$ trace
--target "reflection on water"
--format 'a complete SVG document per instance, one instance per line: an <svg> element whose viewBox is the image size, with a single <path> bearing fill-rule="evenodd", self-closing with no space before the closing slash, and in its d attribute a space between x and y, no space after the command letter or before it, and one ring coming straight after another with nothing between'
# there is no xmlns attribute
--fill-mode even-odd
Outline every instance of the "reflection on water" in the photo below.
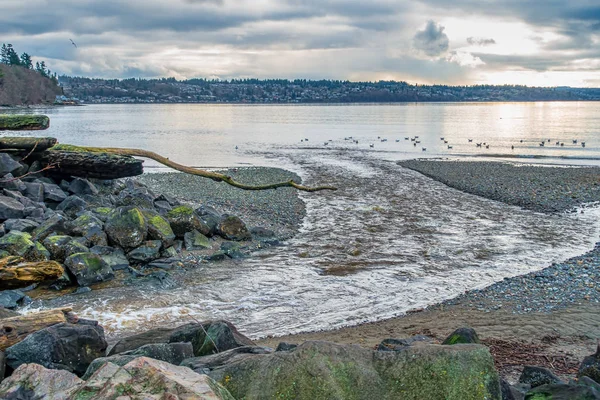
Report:
<svg viewBox="0 0 600 400"><path fill-rule="evenodd" d="M263 152L263 156L300 172L308 182L332 182L341 188L336 192L301 195L307 204L307 217L299 234L281 247L266 249L248 260L206 264L173 277L174 285L162 289L159 285L100 290L76 296L70 296L44 303L46 307L70 304L83 316L100 320L111 335L147 329L156 325L186 322L191 319L226 318L252 337L332 328L390 317L454 296L468 289L484 286L505 277L524 273L584 252L592 247L598 237L597 212L590 210L583 214L545 215L494 202L454 190L395 164L360 152L310 150L289 152L285 155Z"/></svg>

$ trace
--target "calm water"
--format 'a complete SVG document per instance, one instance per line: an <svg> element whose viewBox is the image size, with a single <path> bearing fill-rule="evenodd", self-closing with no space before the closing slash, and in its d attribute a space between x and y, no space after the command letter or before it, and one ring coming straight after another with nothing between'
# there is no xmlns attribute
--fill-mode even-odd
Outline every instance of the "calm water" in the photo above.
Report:
<svg viewBox="0 0 600 400"><path fill-rule="evenodd" d="M530 162L560 163L598 164L599 150L600 103L512 103L508 104L454 104L315 106L143 105L94 106L46 110L51 117L51 129L39 134L55 136L63 143L102 146L140 147L153 150L180 162L198 166L263 165L284 167L298 173L309 183L329 182L342 189L333 193L300 194L307 204L307 215L300 233L283 247L268 249L245 261L203 265L181 277L175 277L168 287L105 289L44 303L42 307L71 304L80 314L100 320L112 334L128 333L160 324L208 318L227 318L252 337L332 328L390 317L454 296L467 289L482 287L500 279L532 271L591 249L599 237L598 210L589 209L582 213L547 216L464 194L397 166L393 160L427 156L486 157L525 157ZM487 142L489 149L475 147L476 142ZM410 139L417 136L421 142L415 147ZM360 143L343 140L351 136Z"/></svg>

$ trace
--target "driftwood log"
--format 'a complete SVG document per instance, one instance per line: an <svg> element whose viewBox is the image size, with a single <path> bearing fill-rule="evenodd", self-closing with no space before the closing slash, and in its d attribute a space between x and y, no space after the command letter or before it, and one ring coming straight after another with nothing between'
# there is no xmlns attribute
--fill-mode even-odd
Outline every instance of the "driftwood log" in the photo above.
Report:
<svg viewBox="0 0 600 400"><path fill-rule="evenodd" d="M48 129L50 122L49 118L44 115L12 115L9 114L5 115L0 115L0 131L7 130L13 131L28 130L43 130Z"/></svg>
<svg viewBox="0 0 600 400"><path fill-rule="evenodd" d="M71 308L60 308L35 313L8 318L0 319L0 350L4 350L9 347L23 340L29 335L42 329L64 322L76 323L78 320L77 316L73 314Z"/></svg>
<svg viewBox="0 0 600 400"><path fill-rule="evenodd" d="M42 152L39 157L43 167L48 169L47 174L62 177L76 176L80 177L102 179L116 179L126 177L141 175L143 171L142 161L131 156L118 155L107 153L98 153L83 151L64 151L57 148L53 148L49 150Z"/></svg>
<svg viewBox="0 0 600 400"><path fill-rule="evenodd" d="M64 269L60 264L55 261L27 262L23 262L22 257L11 256L0 259L0 290L11 289L29 286L33 283L59 279L64 273Z"/></svg>

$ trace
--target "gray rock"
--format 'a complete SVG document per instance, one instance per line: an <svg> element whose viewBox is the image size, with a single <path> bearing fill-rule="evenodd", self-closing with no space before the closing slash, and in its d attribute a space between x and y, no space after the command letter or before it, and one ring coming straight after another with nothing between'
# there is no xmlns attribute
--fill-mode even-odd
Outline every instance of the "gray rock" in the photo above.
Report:
<svg viewBox="0 0 600 400"><path fill-rule="evenodd" d="M251 235L247 228L245 224L239 217L235 216L224 215L217 225L216 229L216 233L220 236L226 239L231 240L241 241L246 240L251 240Z"/></svg>
<svg viewBox="0 0 600 400"><path fill-rule="evenodd" d="M525 366L523 370L519 379L519 383L523 383L528 384L533 388L543 385L548 384L553 384L564 383L563 381L546 368L534 366Z"/></svg>
<svg viewBox="0 0 600 400"><path fill-rule="evenodd" d="M44 202L44 188L41 183L33 182L25 182L24 184L26 187L25 196L33 201L38 202Z"/></svg>
<svg viewBox="0 0 600 400"><path fill-rule="evenodd" d="M110 240L122 247L129 249L134 248L142 244L146 239L148 232L148 226L141 210L135 208L125 207L121 207L114 210L110 215L105 224L105 230Z"/></svg>
<svg viewBox="0 0 600 400"><path fill-rule="evenodd" d="M88 286L94 283L110 280L114 278L114 272L102 259L99 255L89 252L84 253L76 253L70 256L65 260L64 265L75 277L79 286Z"/></svg>
<svg viewBox="0 0 600 400"><path fill-rule="evenodd" d="M88 247L98 245L103 246L107 246L107 236L103 229L103 222L99 219L95 217L92 213L86 212L71 222L67 223L66 227L67 227L73 236L80 236L85 238L85 245Z"/></svg>
<svg viewBox="0 0 600 400"><path fill-rule="evenodd" d="M593 388L581 385L553 384L549 384L545 385L539 386L529 391L525 396L525 400L600 400L600 393Z"/></svg>
<svg viewBox="0 0 600 400"><path fill-rule="evenodd" d="M52 235L44 239L43 243L44 247L48 250L50 254L50 258L57 261L62 263L69 255L69 249L68 245L72 242L73 238L69 236L65 235ZM77 252L82 252L80 251L74 251Z"/></svg>
<svg viewBox="0 0 600 400"><path fill-rule="evenodd" d="M256 346L251 340L240 333L231 323L221 320L214 321L206 321L199 323L191 323L180 326L176 328L159 328L148 331L121 339L110 349L108 356L136 349L146 344L155 343L167 343L188 342L192 343L195 356L201 356L223 351L243 346Z"/></svg>
<svg viewBox="0 0 600 400"><path fill-rule="evenodd" d="M88 293L92 291L92 289L86 286L82 287L79 287L72 293L76 295L78 294L81 294Z"/></svg>
<svg viewBox="0 0 600 400"><path fill-rule="evenodd" d="M4 222L4 226L7 231L19 231L23 232L32 233L40 224L36 222L28 219L9 219Z"/></svg>
<svg viewBox="0 0 600 400"><path fill-rule="evenodd" d="M196 209L196 212L200 217L204 223L208 226L210 230L210 234L212 235L217 233L217 227L223 216L212 207L203 205Z"/></svg>
<svg viewBox="0 0 600 400"><path fill-rule="evenodd" d="M392 339L394 338L385 339L378 345L377 350L382 351L402 351L411 346L415 344L423 343L428 344L433 344L433 338L423 335L416 335L410 338L402 339Z"/></svg>
<svg viewBox="0 0 600 400"><path fill-rule="evenodd" d="M277 347L275 351L279 352L280 351L292 351L296 349L298 345L285 342L280 342Z"/></svg>
<svg viewBox="0 0 600 400"><path fill-rule="evenodd" d="M2 176L17 170L21 168L21 164L20 164L12 158L9 154L5 153L0 153L0 175L3 175Z"/></svg>
<svg viewBox="0 0 600 400"><path fill-rule="evenodd" d="M6 355L7 365L14 369L18 368L21 364L32 363L39 364L47 368L65 370L72 372L80 376L84 374L90 364L94 359L104 356L107 346L103 328L93 321L83 321L76 324L66 323L57 324L33 333L20 342L6 349Z"/></svg>
<svg viewBox="0 0 600 400"><path fill-rule="evenodd" d="M0 188L19 192L23 194L26 190L26 186L20 179L16 178L10 173L3 176L0 180Z"/></svg>
<svg viewBox="0 0 600 400"><path fill-rule="evenodd" d="M187 367L198 373L207 374L211 371L218 368L233 362L238 362L243 359L251 357L257 354L269 354L273 353L273 349L267 347L257 346L242 346L214 354L204 356L188 358L182 361L179 365ZM293 348L297 347L295 344ZM291 350L284 350L287 351L293 351Z"/></svg>
<svg viewBox="0 0 600 400"><path fill-rule="evenodd" d="M204 235L196 230L185 233L184 237L185 247L187 251L200 250L210 248L212 247L210 240Z"/></svg>
<svg viewBox="0 0 600 400"><path fill-rule="evenodd" d="M167 202L165 201L154 201L154 207L159 213L163 215L172 210L173 207Z"/></svg>
<svg viewBox="0 0 600 400"><path fill-rule="evenodd" d="M66 219L60 214L56 213L51 217L47 219L41 224L33 231L32 236L34 240L42 241L52 233L58 233L56 234L66 233L65 225Z"/></svg>
<svg viewBox="0 0 600 400"><path fill-rule="evenodd" d="M32 220L34 220L38 222L38 226L43 222L45 213L43 208L31 207L25 207L24 211L24 215L28 218Z"/></svg>
<svg viewBox="0 0 600 400"><path fill-rule="evenodd" d="M11 376L4 381L0 387L0 398L7 400L71 400L73 395L80 385L84 383L80 378L70 372L44 368L43 366L35 363L22 364Z"/></svg>
<svg viewBox="0 0 600 400"><path fill-rule="evenodd" d="M129 266L129 262L123 251L120 249L107 246L95 246L90 249L91 252L99 255L114 271L127 269Z"/></svg>
<svg viewBox="0 0 600 400"><path fill-rule="evenodd" d="M227 259L228 257L226 253L222 251L218 250L220 251L215 252L212 254L205 257L205 260L210 261L222 261Z"/></svg>
<svg viewBox="0 0 600 400"><path fill-rule="evenodd" d="M24 232L16 231L12 231L0 238L0 250L6 250L9 254L26 258L34 251L35 245L30 234Z"/></svg>
<svg viewBox="0 0 600 400"><path fill-rule="evenodd" d="M246 257L246 255L242 250L242 248L238 242L223 242L220 247L220 251L227 255L229 257L235 259L240 259Z"/></svg>
<svg viewBox="0 0 600 400"><path fill-rule="evenodd" d="M5 196L0 196L0 220L4 220L13 218L15 219L19 219L24 217L24 208L25 208L21 202L12 198Z"/></svg>
<svg viewBox="0 0 600 400"><path fill-rule="evenodd" d="M68 190L72 193L78 195L97 195L99 191L95 185L86 179L78 178L74 178L69 185Z"/></svg>
<svg viewBox="0 0 600 400"><path fill-rule="evenodd" d="M57 185L53 183L42 183L44 190L44 200L48 201L62 202L68 197L66 193Z"/></svg>
<svg viewBox="0 0 600 400"><path fill-rule="evenodd" d="M587 376L596 382L600 383L600 342L599 342L596 353L586 357L584 359L580 365L577 376L579 378Z"/></svg>
<svg viewBox="0 0 600 400"><path fill-rule="evenodd" d="M79 197L75 195L69 196L56 207L56 210L62 211L70 218L76 218L78 214L84 210L87 206L87 204L84 200Z"/></svg>
<svg viewBox="0 0 600 400"><path fill-rule="evenodd" d="M153 359L167 362L174 365L179 365L185 359L193 357L193 349L191 343L162 343L158 344L150 344L142 346L137 349L116 355L95 359L89 366L82 379L87 379L103 365L110 362L120 366L123 366L136 358L143 357L148 357Z"/></svg>
<svg viewBox="0 0 600 400"><path fill-rule="evenodd" d="M5 290L0 292L0 307L7 309L14 309L31 303L32 302L31 298L21 291L19 290Z"/></svg>
<svg viewBox="0 0 600 400"><path fill-rule="evenodd" d="M160 251L163 243L159 240L151 240L145 242L140 246L136 248L127 254L127 259L134 263L147 263L160 257Z"/></svg>

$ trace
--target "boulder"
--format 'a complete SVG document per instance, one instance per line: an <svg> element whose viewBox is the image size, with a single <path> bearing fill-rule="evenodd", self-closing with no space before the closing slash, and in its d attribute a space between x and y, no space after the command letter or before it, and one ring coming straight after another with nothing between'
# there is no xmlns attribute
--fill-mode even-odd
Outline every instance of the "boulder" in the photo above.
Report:
<svg viewBox="0 0 600 400"><path fill-rule="evenodd" d="M544 385L539 386L529 391L525 396L525 400L600 400L600 393L593 388L581 385L555 384Z"/></svg>
<svg viewBox="0 0 600 400"><path fill-rule="evenodd" d="M24 217L24 205L19 201L13 198L5 196L0 196L0 220L5 220L13 218L15 219L19 219Z"/></svg>
<svg viewBox="0 0 600 400"><path fill-rule="evenodd" d="M31 233L39 226L39 223L28 219L9 219L4 222L5 229L9 232L12 231L18 231L22 232Z"/></svg>
<svg viewBox="0 0 600 400"><path fill-rule="evenodd" d="M7 190L15 191L22 194L25 193L27 188L23 181L15 177L10 173L3 176L0 180L0 188Z"/></svg>
<svg viewBox="0 0 600 400"><path fill-rule="evenodd" d="M57 213L52 216L43 222L33 231L32 236L34 240L42 241L48 237L51 233L60 234L65 234L66 230L65 226L66 218L60 214Z"/></svg>
<svg viewBox="0 0 600 400"><path fill-rule="evenodd" d="M152 344L144 345L138 349L107 357L96 358L89 366L82 379L87 379L103 365L109 362L121 366L123 366L136 358L143 357L148 357L153 359L167 362L174 365L179 365L185 359L193 357L193 349L190 343L163 343L159 344Z"/></svg>
<svg viewBox="0 0 600 400"><path fill-rule="evenodd" d="M62 262L71 254L67 254L67 250L66 245L72 241L72 237L65 235L52 235L43 240L43 244L45 248L49 251L51 259Z"/></svg>
<svg viewBox="0 0 600 400"><path fill-rule="evenodd" d="M48 369L36 363L27 363L18 367L9 378L5 379L0 386L0 398L4 399L25 400L70 400L78 387L84 382L74 374L67 371L59 371L52 369Z"/></svg>
<svg viewBox="0 0 600 400"><path fill-rule="evenodd" d="M189 251L206 249L212 247L209 239L204 235L196 230L185 233L184 238L185 248Z"/></svg>
<svg viewBox="0 0 600 400"><path fill-rule="evenodd" d="M40 207L38 208L39 207L26 206L24 210L24 213L25 217L38 223L38 226L43 222L44 218L44 209Z"/></svg>
<svg viewBox="0 0 600 400"><path fill-rule="evenodd" d="M135 349L143 345L153 343L167 343L188 342L192 343L195 356L201 356L244 346L253 346L255 345L251 340L240 333L231 323L221 320L215 321L206 321L199 323L190 323L174 328L159 328L148 331L121 339L110 349L108 356Z"/></svg>
<svg viewBox="0 0 600 400"><path fill-rule="evenodd" d="M277 245L281 243L277 237L277 234L272 230L267 228L261 227L251 227L250 232L253 239L272 246Z"/></svg>
<svg viewBox="0 0 600 400"><path fill-rule="evenodd" d="M107 246L94 246L89 250L93 253L98 254L113 271L123 270L129 268L129 262L123 251L119 249Z"/></svg>
<svg viewBox="0 0 600 400"><path fill-rule="evenodd" d="M7 309L12 309L29 304L33 301L20 290L5 290L0 292L0 307Z"/></svg>
<svg viewBox="0 0 600 400"><path fill-rule="evenodd" d="M90 210L90 212L100 220L105 223L108 219L113 210L113 208L107 207L95 207Z"/></svg>
<svg viewBox="0 0 600 400"><path fill-rule="evenodd" d="M0 250L4 250L8 252L12 255L19 256L28 259L28 256L35 251L35 245L30 234L24 232L16 231L12 231L0 238Z"/></svg>
<svg viewBox="0 0 600 400"><path fill-rule="evenodd" d="M242 346L214 354L204 356L188 358L182 361L179 365L187 367L198 373L207 374L211 371L231 363L237 362L243 359L252 357L257 354L268 354L273 353L273 349L267 347L255 346Z"/></svg>
<svg viewBox="0 0 600 400"><path fill-rule="evenodd" d="M91 213L84 213L77 218L66 225L67 228L73 236L80 236L85 238L85 245L89 247L97 245L102 246L107 246L107 236L103 229L103 222Z"/></svg>
<svg viewBox="0 0 600 400"><path fill-rule="evenodd" d="M87 202L81 198L75 195L67 196L56 208L57 211L62 211L70 218L74 218L87 207Z"/></svg>
<svg viewBox="0 0 600 400"><path fill-rule="evenodd" d="M175 235L168 221L157 213L145 211L144 214L148 227L148 238L154 240L160 240L165 248L166 248L172 245L175 239Z"/></svg>
<svg viewBox="0 0 600 400"><path fill-rule="evenodd" d="M215 252L214 253L209 255L204 258L207 261L222 261L227 259L228 257L228 255L224 252L220 250Z"/></svg>
<svg viewBox="0 0 600 400"><path fill-rule="evenodd" d="M154 201L154 207L156 211L158 211L159 214L163 215L172 210L173 207L167 202L165 201Z"/></svg>
<svg viewBox="0 0 600 400"><path fill-rule="evenodd" d="M76 253L70 256L65 260L64 265L75 277L79 286L88 286L94 283L110 280L114 278L114 272L99 255L89 252L83 253Z"/></svg>
<svg viewBox="0 0 600 400"><path fill-rule="evenodd" d="M136 187L121 191L116 199L116 206L125 206L134 207L138 208L142 210L153 210L154 206L153 202L154 196L147 188L140 187Z"/></svg>
<svg viewBox="0 0 600 400"><path fill-rule="evenodd" d="M80 178L74 178L70 183L68 187L68 191L76 195L97 195L99 191L95 185L86 179Z"/></svg>
<svg viewBox="0 0 600 400"><path fill-rule="evenodd" d="M479 399L500 400L501 396L499 377L488 349L483 345L470 344L458 346L444 346L434 345L412 346L401 352L383 352L370 350L354 345L342 345L325 342L306 342L291 352L279 352L236 359L211 371L207 374L227 388L235 398L266 398L315 399L441 399L454 400Z"/></svg>
<svg viewBox="0 0 600 400"><path fill-rule="evenodd" d="M402 339L392 339L394 338L385 339L378 345L377 350L382 351L402 351L411 346L417 344L433 344L433 338L423 335L416 335L410 338Z"/></svg>
<svg viewBox="0 0 600 400"><path fill-rule="evenodd" d="M148 227L145 219L141 211L137 208L121 207L114 210L110 215L105 224L105 230L110 240L122 247L128 249L134 248L142 244L146 239L148 231Z"/></svg>
<svg viewBox="0 0 600 400"><path fill-rule="evenodd" d="M42 183L44 190L44 201L53 201L59 203L64 201L68 197L66 193L57 185L53 183Z"/></svg>
<svg viewBox="0 0 600 400"><path fill-rule="evenodd" d="M200 218L191 207L183 205L185 206L179 206L174 208L165 215L173 231L178 238L183 238L186 233L196 230L203 234L208 236L210 233L210 229Z"/></svg>
<svg viewBox="0 0 600 400"><path fill-rule="evenodd" d="M9 173L11 173L21 168L21 164L20 164L16 161L8 154L4 152L0 153L0 175L3 176Z"/></svg>
<svg viewBox="0 0 600 400"><path fill-rule="evenodd" d="M51 326L33 333L28 336L22 341L6 349L6 355L7 365L14 369L25 363L36 363L48 368L66 370L79 376L83 375L92 361L97 358L104 356L107 346L103 328L94 321L81 320L76 324L66 322Z"/></svg>
<svg viewBox="0 0 600 400"><path fill-rule="evenodd" d="M153 260L160 258L160 251L163 243L159 240L150 240L145 242L140 246L134 249L127 254L128 260L134 263L147 263Z"/></svg>
<svg viewBox="0 0 600 400"><path fill-rule="evenodd" d="M196 212L200 217L205 224L209 227L211 235L216 234L217 230L217 226L223 216L212 207L203 205L196 209Z"/></svg>
<svg viewBox="0 0 600 400"><path fill-rule="evenodd" d="M599 343L595 354L585 357L580 366L578 372L577 377L579 378L587 376L596 382L600 383L600 343Z"/></svg>
<svg viewBox="0 0 600 400"><path fill-rule="evenodd" d="M44 188L42 184L37 182L24 182L26 189L24 193L26 197L36 202L44 202Z"/></svg>
<svg viewBox="0 0 600 400"><path fill-rule="evenodd" d="M121 367L111 363L107 363L99 368L73 395L73 399L97 400L102 399L170 399L174 400L178 399L219 400L235 400L224 388L205 375L200 375L185 367L175 366L165 362L145 357L139 357Z"/></svg>
<svg viewBox="0 0 600 400"><path fill-rule="evenodd" d="M247 240L251 240L251 235L247 228L245 224L239 217L235 216L226 215L218 222L216 229L216 233L220 236L226 239L231 240L242 241Z"/></svg>
<svg viewBox="0 0 600 400"><path fill-rule="evenodd" d="M523 383L528 384L532 388L547 384L557 384L564 383L563 381L546 368L534 366L525 366L521 374L519 379L519 383Z"/></svg>
<svg viewBox="0 0 600 400"><path fill-rule="evenodd" d="M277 347L275 351L277 352L280 351L291 351L295 350L298 346L299 345L295 344L284 342L280 342Z"/></svg>
<svg viewBox="0 0 600 400"><path fill-rule="evenodd" d="M478 337L474 329L466 327L457 329L445 339L442 344L445 345L463 344L470 343L474 343L479 344L480 342Z"/></svg>
<svg viewBox="0 0 600 400"><path fill-rule="evenodd" d="M232 242L228 241L222 243L220 249L220 251L227 255L229 257L234 259L238 259L246 257L246 255L242 250L242 248L238 242Z"/></svg>

